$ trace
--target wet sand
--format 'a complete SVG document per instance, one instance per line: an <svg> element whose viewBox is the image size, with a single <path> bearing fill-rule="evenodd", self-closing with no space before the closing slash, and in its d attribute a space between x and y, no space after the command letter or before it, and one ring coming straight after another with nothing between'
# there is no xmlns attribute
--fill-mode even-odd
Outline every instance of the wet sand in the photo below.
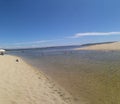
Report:
<svg viewBox="0 0 120 104"><path fill-rule="evenodd" d="M41 72L32 67L26 63L20 58L15 56L5 55L4 56L0 56L0 104L74 104L72 100L71 94L70 96L69 93L68 93L58 85L55 83L44 74Z"/></svg>

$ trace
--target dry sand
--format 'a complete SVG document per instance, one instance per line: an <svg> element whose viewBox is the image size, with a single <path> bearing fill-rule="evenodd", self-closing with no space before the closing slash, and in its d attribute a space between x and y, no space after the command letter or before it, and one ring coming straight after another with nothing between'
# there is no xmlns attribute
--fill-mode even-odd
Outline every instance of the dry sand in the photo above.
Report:
<svg viewBox="0 0 120 104"><path fill-rule="evenodd" d="M114 50L120 50L120 42L114 42L116 43L111 43L101 44L89 46L81 48L77 48L74 50L107 50L105 51Z"/></svg>
<svg viewBox="0 0 120 104"><path fill-rule="evenodd" d="M0 104L76 104L72 102L72 98L66 91L56 84L50 79L47 76L30 66L21 59L21 58L14 56L4 55L6 56L0 56ZM20 60L18 61L20 62L16 62L16 59Z"/></svg>

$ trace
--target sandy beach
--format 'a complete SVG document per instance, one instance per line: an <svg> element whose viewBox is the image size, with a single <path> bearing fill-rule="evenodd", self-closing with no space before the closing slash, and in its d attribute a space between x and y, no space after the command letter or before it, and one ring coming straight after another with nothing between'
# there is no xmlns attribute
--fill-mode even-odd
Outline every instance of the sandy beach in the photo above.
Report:
<svg viewBox="0 0 120 104"><path fill-rule="evenodd" d="M111 43L107 44L109 43L105 44L101 44L89 46L81 48L77 48L74 50L103 50L107 51L112 50L120 50L120 42L113 42L115 43Z"/></svg>
<svg viewBox="0 0 120 104"><path fill-rule="evenodd" d="M74 104L72 100L72 98L66 91L56 84L54 82L41 72L35 69L26 63L20 58L15 56L5 55L4 56L0 56L0 104ZM18 59L17 61L15 60Z"/></svg>

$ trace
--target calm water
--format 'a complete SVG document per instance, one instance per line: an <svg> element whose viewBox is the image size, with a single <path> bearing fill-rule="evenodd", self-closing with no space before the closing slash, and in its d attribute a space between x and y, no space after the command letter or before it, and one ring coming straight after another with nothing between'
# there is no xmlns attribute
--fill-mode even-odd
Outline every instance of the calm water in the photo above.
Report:
<svg viewBox="0 0 120 104"><path fill-rule="evenodd" d="M120 52L118 51L106 51L102 52L98 51L81 51L65 50L59 49L61 50L57 50L53 49L55 50L36 50L16 51L10 52L11 54L15 54L24 58L27 62L41 70L52 78L58 83L62 86L70 93L73 95L75 101L79 103L81 101L85 102L88 104L120 104Z"/></svg>

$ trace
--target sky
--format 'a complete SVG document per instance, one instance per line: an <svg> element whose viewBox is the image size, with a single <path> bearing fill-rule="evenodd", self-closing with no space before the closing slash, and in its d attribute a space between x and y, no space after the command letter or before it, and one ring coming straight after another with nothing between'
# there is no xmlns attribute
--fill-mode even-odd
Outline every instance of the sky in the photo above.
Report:
<svg viewBox="0 0 120 104"><path fill-rule="evenodd" d="M120 8L119 3L120 5L120 0L0 0L0 47L5 48L12 48L33 47L42 47L51 46L70 45L74 45L90 43L102 42L115 41L120 41Z"/></svg>

